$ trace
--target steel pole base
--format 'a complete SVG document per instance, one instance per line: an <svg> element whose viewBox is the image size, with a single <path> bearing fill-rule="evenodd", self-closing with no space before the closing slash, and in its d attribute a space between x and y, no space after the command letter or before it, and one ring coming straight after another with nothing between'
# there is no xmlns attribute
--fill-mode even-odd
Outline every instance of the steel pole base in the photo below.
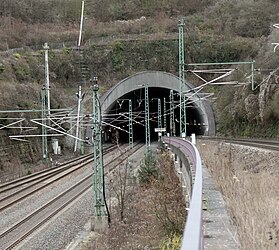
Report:
<svg viewBox="0 0 279 250"><path fill-rule="evenodd" d="M99 233L103 233L108 227L108 217L106 216L92 216L91 219L91 231L93 231Z"/></svg>

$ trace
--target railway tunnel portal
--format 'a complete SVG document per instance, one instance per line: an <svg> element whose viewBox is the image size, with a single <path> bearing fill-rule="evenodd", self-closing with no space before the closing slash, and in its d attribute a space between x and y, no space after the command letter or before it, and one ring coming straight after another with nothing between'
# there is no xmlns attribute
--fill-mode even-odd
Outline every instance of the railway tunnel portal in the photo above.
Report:
<svg viewBox="0 0 279 250"><path fill-rule="evenodd" d="M129 136L128 132L129 124L129 110L132 111L133 127L133 136L135 140L145 139L145 86L148 86L149 113L150 135L151 140L157 140L158 136L154 129L158 127L158 116L159 112L158 101L161 105L161 121L162 127L166 126L166 132L170 134L171 126L171 114L174 113L174 128L171 132L176 136L180 135L180 128L179 124L180 114L179 102L180 82L178 77L169 73L157 71L144 71L131 76L121 81L104 94L100 99L103 117L105 140L107 141L117 137L120 142L129 142ZM202 99L202 94L194 92L193 87L190 83L186 82L186 88L185 86L187 100L186 107L186 134L188 136L195 132L198 135L215 135L215 121L213 112L209 103L206 99ZM171 89L173 94L174 111L171 111ZM129 104L132 107L129 109Z"/></svg>

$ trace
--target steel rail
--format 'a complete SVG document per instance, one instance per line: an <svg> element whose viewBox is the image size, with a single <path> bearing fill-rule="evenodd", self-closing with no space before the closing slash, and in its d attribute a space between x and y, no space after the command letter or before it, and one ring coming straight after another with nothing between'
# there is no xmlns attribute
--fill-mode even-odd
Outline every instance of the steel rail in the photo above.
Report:
<svg viewBox="0 0 279 250"><path fill-rule="evenodd" d="M135 152L137 151L145 145L138 142L137 142L132 149L129 150L124 152L124 153L121 155L125 157L122 158L113 159L105 165L107 169L109 165L113 163L115 163L115 161L117 161L117 162L116 164L105 172L105 176L106 175L113 170L119 165L125 161L129 156L130 154ZM119 159L119 160L118 162L117 160Z"/></svg>
<svg viewBox="0 0 279 250"><path fill-rule="evenodd" d="M0 207L0 212L8 208L22 200L45 188L51 185L52 184L74 172L84 166L88 165L93 160L88 160L87 162L83 162L80 166L76 166L75 168L71 169L71 171L64 173L60 176L54 179L49 182L42 185L17 198L15 198L15 199ZM0 201L2 202L2 200L8 200L12 198L17 195L17 194L22 192L22 190L19 191L21 192L16 192L7 197L6 197ZM48 179L52 177L52 175L47 178L45 179ZM36 184L38 184L37 182Z"/></svg>
<svg viewBox="0 0 279 250"><path fill-rule="evenodd" d="M30 176L26 176L23 180L19 179L16 180L11 183L6 184L7 188L4 188L0 187L0 194L14 189L23 185L28 184L29 184L31 185L29 187L33 185L38 183L38 181L43 181L47 178L59 173L60 173L69 168L73 166L71 163L77 164L83 162L91 157L92 157L92 153L91 155L85 157L79 160L78 159L74 160L67 164L63 164L63 166L60 165L60 166L38 172L34 175ZM0 204L2 200L3 199L0 199ZM32 184L29 183L35 182Z"/></svg>
<svg viewBox="0 0 279 250"><path fill-rule="evenodd" d="M75 184L59 195L54 198L46 204L27 216L23 219L5 231L0 234L0 244L2 239L5 241L2 245L3 249L8 250L12 249L25 239L35 231L47 222L67 206L82 195L85 192L92 187L92 183L91 179L93 172ZM117 162L116 162L115 166L109 169L105 174L106 176L110 172L122 162L130 156L129 152L133 153L145 145L141 145L138 147L134 147L133 149L126 151L116 158L124 158ZM53 209L49 209L50 205L55 205L55 202L59 202L60 199L66 196L66 195L70 198L55 208ZM29 226L24 224L29 222L33 217L37 216L35 225L32 225L31 228L26 230L25 227ZM6 242L8 241L2 238L6 237L6 236L14 232L15 236L13 235L12 243ZM115 163L115 159L105 165L106 168L111 164ZM70 195L70 191L78 190L78 192ZM47 210L51 210L51 214L47 214ZM21 232L20 228L21 225L23 227ZM81 184L85 186L80 188ZM20 232L14 231L19 230Z"/></svg>
<svg viewBox="0 0 279 250"><path fill-rule="evenodd" d="M73 190L77 187L78 187L88 180L93 174L90 175L84 178L79 182L62 193L38 209L34 212L30 214L22 220L20 221L16 224L11 227L7 230L0 234L0 240L4 237L18 229L30 220L41 212L43 213L45 209L46 209L60 199ZM63 203L63 205L58 208L45 218L39 222L34 226L26 232L22 231L23 235L19 236L16 232L16 237L20 237L18 239L14 239L12 240L13 242L8 246L3 248L6 249L12 249L24 239L32 233L60 211L66 206L76 199L79 195L87 190L91 185L91 181L82 191L75 195L67 202ZM4 245L3 243L2 248Z"/></svg>
<svg viewBox="0 0 279 250"><path fill-rule="evenodd" d="M90 157L93 155L90 155L86 157L86 160L82 159L81 160L83 161L79 162L78 160L78 163L73 165L64 167L58 171L55 172L48 175L44 178L41 178L34 183L15 192L9 195L8 195L0 200L1 207L0 208L0 212L10 207L20 201L43 189L46 187L72 173L87 165L94 160ZM60 173L64 173L51 181L36 188L32 190L32 189L31 188L41 184L41 182L51 178ZM27 190L31 189L30 191L24 194L19 197L12 200L12 198ZM3 202L7 201L9 202L3 205ZM111 150L108 150L106 152L107 155ZM11 201L8 200L11 199Z"/></svg>
<svg viewBox="0 0 279 250"><path fill-rule="evenodd" d="M55 170L55 169L59 169L62 167L69 165L70 163L74 163L85 158L89 157L93 155L94 154L90 153L85 155L66 161L56 166L33 173L33 174L18 178L14 180L1 184L0 185L0 193L2 193L21 185L28 183L30 183L30 181L29 180L35 177ZM107 151L113 150L115 146L114 145L106 148L104 148L105 153Z"/></svg>
<svg viewBox="0 0 279 250"><path fill-rule="evenodd" d="M219 137L208 137L202 136L197 138L204 140L208 140L223 141L229 143L241 145L248 146L265 149L278 151L279 149L279 141L277 140L266 139L250 138L239 138Z"/></svg>

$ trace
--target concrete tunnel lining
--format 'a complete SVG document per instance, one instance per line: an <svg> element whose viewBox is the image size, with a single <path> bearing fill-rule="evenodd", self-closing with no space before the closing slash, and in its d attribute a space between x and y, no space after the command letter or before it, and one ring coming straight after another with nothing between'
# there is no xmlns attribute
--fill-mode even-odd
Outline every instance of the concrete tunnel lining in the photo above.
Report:
<svg viewBox="0 0 279 250"><path fill-rule="evenodd" d="M180 82L178 77L170 73L157 71L145 71L133 75L121 81L115 85L102 96L100 100L103 114L108 114L112 108L115 104L117 100L122 98L129 93L137 90L142 89L144 84L148 84L148 87L153 88L157 88L171 90L180 93ZM215 121L213 111L208 101L203 99L194 103L201 119L205 125L204 135L208 135L210 136L215 135ZM186 81L186 85L185 90L190 90L194 87L190 83ZM196 93L195 98L201 98L201 95L197 94ZM191 95L195 92L190 91L188 95ZM193 96L190 100L194 100Z"/></svg>

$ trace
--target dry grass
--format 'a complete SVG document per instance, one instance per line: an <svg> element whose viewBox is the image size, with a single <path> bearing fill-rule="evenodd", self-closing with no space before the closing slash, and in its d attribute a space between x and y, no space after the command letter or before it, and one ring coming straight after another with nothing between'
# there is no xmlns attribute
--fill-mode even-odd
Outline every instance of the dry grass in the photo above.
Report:
<svg viewBox="0 0 279 250"><path fill-rule="evenodd" d="M162 14L158 14L157 16L140 20L138 19L134 19L124 22L119 21L109 22L98 22L94 19L86 19L84 25L84 44L89 39L93 39L94 42L103 41L106 43L113 41L115 39L159 39L168 38L170 33L177 33L177 19ZM64 43L71 42L72 46L77 43L79 31L79 22L68 24L59 23L29 24L25 23L16 19L5 17L0 17L0 38L1 36L0 50L5 50L13 48L20 48L26 46L37 45L41 47L45 42L52 43ZM175 38L178 36L174 34L171 36Z"/></svg>
<svg viewBox="0 0 279 250"><path fill-rule="evenodd" d="M78 34L78 24L72 24L64 25L66 24L47 23L43 23L31 24L25 23L20 20L8 17L0 17L0 35L1 39L0 46L0 50L4 50L12 48L18 48L26 46L37 45L42 45L46 42L52 43L69 41L77 40Z"/></svg>
<svg viewBox="0 0 279 250"><path fill-rule="evenodd" d="M278 218L279 210L279 186L278 179L279 173L278 169L279 155L277 152L273 152L234 145L229 144L205 141L205 145L201 146L202 158L221 188L223 194L227 205L231 213L234 223L236 224L241 243L242 249L278 249L279 245L279 222Z"/></svg>
<svg viewBox="0 0 279 250"><path fill-rule="evenodd" d="M89 243L85 249L96 249L100 250L117 249L127 250L134 249L160 249L162 241L172 237L176 233L181 234L182 232L185 220L185 206L179 181L173 170L173 163L167 154L160 156L159 166L160 171L165 178L159 181L154 180L147 186L141 186L136 182L129 182L127 190L126 201L124 211L124 220L120 222L119 208L116 203L112 208L112 221L111 226L103 235Z"/></svg>

